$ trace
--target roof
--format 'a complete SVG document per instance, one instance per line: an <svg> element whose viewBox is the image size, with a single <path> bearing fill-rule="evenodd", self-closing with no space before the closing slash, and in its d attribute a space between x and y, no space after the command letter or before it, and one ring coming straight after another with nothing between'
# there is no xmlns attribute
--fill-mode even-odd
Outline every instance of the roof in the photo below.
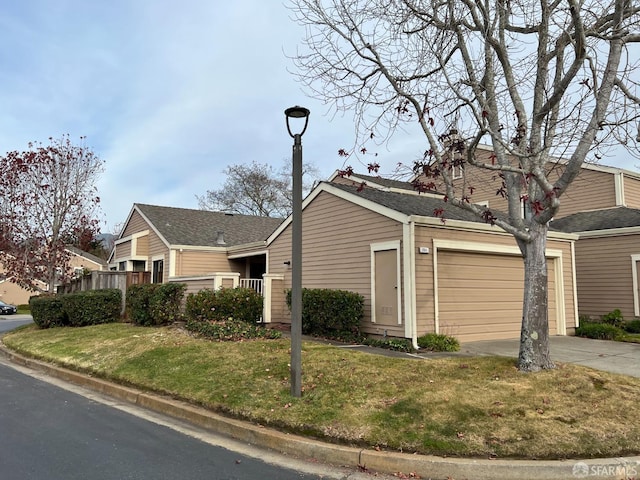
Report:
<svg viewBox="0 0 640 480"><path fill-rule="evenodd" d="M581 232L613 229L640 226L640 209L634 209L626 207L616 207L605 209L581 212L567 216L552 222L553 227L564 232Z"/></svg>
<svg viewBox="0 0 640 480"><path fill-rule="evenodd" d="M429 217L436 217L434 211L437 209L444 209L443 217L449 220L457 220L481 223L486 223L473 213L444 202L441 198L434 198L433 196L419 195L408 193L393 192L370 188L366 188L360 189L356 186L332 183L331 186L358 196L406 215L415 215Z"/></svg>
<svg viewBox="0 0 640 480"><path fill-rule="evenodd" d="M266 217L252 216L210 211L140 204L135 203L134 207L145 217L165 240L171 245L226 247L264 241L280 224L284 219ZM217 244L218 232L223 232L224 245Z"/></svg>
<svg viewBox="0 0 640 480"><path fill-rule="evenodd" d="M354 172L353 176L344 176L344 178L348 180L353 178L354 182L356 183L361 180L375 184L385 187L392 188L410 190L414 190L414 187L412 183L408 181L404 181L386 178L380 176L376 176L366 175Z"/></svg>
<svg viewBox="0 0 640 480"><path fill-rule="evenodd" d="M71 245L67 245L66 249L73 253L77 255L85 258L99 265L106 266L107 262L103 259L83 250Z"/></svg>

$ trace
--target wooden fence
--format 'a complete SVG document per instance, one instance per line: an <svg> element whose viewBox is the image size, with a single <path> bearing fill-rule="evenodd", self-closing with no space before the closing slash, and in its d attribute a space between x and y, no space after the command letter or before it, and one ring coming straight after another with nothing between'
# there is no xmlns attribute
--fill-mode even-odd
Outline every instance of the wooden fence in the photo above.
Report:
<svg viewBox="0 0 640 480"><path fill-rule="evenodd" d="M138 284L151 283L151 272L134 272L112 271L92 271L90 274L79 277L67 283L57 287L57 293L72 293L82 291L116 288L122 290L122 313L124 313L125 305L126 291L128 286Z"/></svg>

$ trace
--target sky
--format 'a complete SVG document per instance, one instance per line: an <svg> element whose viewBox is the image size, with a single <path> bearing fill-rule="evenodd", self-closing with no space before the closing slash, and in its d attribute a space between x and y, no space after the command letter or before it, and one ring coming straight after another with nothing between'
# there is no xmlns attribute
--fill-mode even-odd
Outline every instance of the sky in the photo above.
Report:
<svg viewBox="0 0 640 480"><path fill-rule="evenodd" d="M308 128L303 137L304 160L317 168L322 179L345 165L336 152L341 148L352 148L356 137L351 116L334 116L321 101L307 97L291 72L295 68L291 60L305 32L290 19L290 13L280 0L183 0L179 2L167 0L24 0L2 3L0 19L0 153L26 149L29 141L44 142L68 133L74 142L85 136L85 142L106 164L98 185L103 215L102 232L109 232L126 220L134 202L188 208L198 208L196 196L223 186L225 168L232 164L269 163L278 169L291 159L292 140L286 130L284 109L299 104L311 110ZM425 150L422 137L406 135L395 136L388 145L377 147L379 164L389 172L399 161L410 162ZM606 163L635 170L634 159L622 155Z"/></svg>

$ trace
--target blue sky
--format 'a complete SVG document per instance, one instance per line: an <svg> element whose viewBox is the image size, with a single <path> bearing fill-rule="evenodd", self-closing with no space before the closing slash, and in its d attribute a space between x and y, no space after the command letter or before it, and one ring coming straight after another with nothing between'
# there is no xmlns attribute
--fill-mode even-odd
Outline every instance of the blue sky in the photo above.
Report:
<svg viewBox="0 0 640 480"><path fill-rule="evenodd" d="M284 122L284 108L298 104L311 109L310 125L303 139L305 160L315 165L324 178L343 165L336 150L353 146L355 136L352 118L327 115L327 107L305 96L288 69L294 69L287 55L292 55L305 32L289 19L289 13L280 1L246 0L235 2L216 0L115 0L105 1L59 0L27 0L2 3L0 24L0 153L27 148L28 141L42 141L68 133L74 141L86 135L86 142L105 162L105 171L98 185L105 219L102 231L110 231L114 225L125 220L134 202L192 208L198 208L195 196L222 185L226 166L237 163L268 162L278 168L291 157L291 141ZM399 161L411 161L424 150L421 137L396 136L388 146L378 147L378 160L387 172ZM633 159L608 159L606 163L634 169Z"/></svg>

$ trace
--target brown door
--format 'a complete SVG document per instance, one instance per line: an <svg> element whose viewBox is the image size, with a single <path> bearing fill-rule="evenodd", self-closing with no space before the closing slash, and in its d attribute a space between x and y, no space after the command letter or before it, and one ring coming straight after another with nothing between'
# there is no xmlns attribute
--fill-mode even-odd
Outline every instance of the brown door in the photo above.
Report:
<svg viewBox="0 0 640 480"><path fill-rule="evenodd" d="M375 277L375 291L374 320L376 324L385 325L398 325L398 290L399 286L397 250L383 250L374 252Z"/></svg>

